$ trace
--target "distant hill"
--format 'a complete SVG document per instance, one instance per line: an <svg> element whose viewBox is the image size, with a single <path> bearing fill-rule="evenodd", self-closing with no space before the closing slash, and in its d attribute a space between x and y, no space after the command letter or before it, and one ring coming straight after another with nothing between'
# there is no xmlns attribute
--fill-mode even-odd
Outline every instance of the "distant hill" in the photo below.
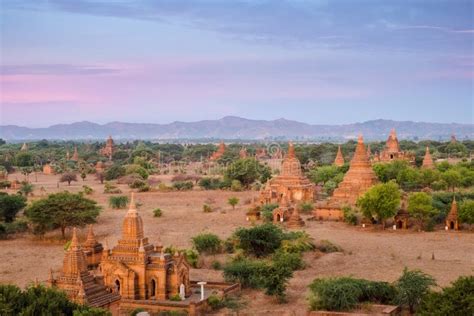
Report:
<svg viewBox="0 0 474 316"><path fill-rule="evenodd" d="M358 123L342 125L313 125L284 119L270 120L254 120L231 116L216 120L206 120L194 122L174 122L167 124L155 124L112 122L102 125L86 121L69 124L54 125L46 128L30 128L13 125L0 126L0 137L9 141L48 139L62 139L71 140L104 139L110 135L115 139L141 139L160 140L183 139L214 139L271 140L285 140L289 139L298 140L342 140L356 138L361 132L367 140L385 140L391 128L395 128L400 139L422 139L445 140L454 134L460 140L467 139L474 139L474 124L452 124L383 120L375 120Z"/></svg>

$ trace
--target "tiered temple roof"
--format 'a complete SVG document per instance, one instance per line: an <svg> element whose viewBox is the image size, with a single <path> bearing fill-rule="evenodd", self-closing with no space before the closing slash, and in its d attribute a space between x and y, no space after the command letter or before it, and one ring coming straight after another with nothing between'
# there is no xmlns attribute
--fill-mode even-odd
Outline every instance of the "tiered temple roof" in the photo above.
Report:
<svg viewBox="0 0 474 316"><path fill-rule="evenodd" d="M84 253L78 241L76 230L74 227L73 235L69 249L65 253L62 270L59 276L55 279L52 270L48 282L50 286L55 286L66 292L69 298L81 304L87 304L94 307L106 307L118 302L121 299L119 294L110 292L103 284L101 279L94 276L91 272L87 270L87 261Z"/></svg>
<svg viewBox="0 0 474 316"><path fill-rule="evenodd" d="M372 186L378 182L377 178L372 168L369 160L367 156L367 152L364 145L362 136L359 136L354 156L351 161L349 170L345 175L342 182L339 185L334 191L333 195L330 200L331 203L336 203L342 206L346 204L354 206L358 197L364 193Z"/></svg>
<svg viewBox="0 0 474 316"><path fill-rule="evenodd" d="M425 155L423 159L422 168L431 169L435 168L433 160L431 156L429 147L427 146L426 148Z"/></svg>
<svg viewBox="0 0 474 316"><path fill-rule="evenodd" d="M446 225L448 228L449 229L454 230L458 230L459 228L458 211L457 202L455 197L454 195L450 210L446 218Z"/></svg>
<svg viewBox="0 0 474 316"><path fill-rule="evenodd" d="M379 162L390 162L396 160L404 160L414 164L415 157L411 152L401 151L398 139L396 133L395 129L392 129L386 143L384 150L374 157L374 161Z"/></svg>
<svg viewBox="0 0 474 316"><path fill-rule="evenodd" d="M344 160L341 149L341 147L339 144L337 154L335 158L334 165L339 167L344 165Z"/></svg>

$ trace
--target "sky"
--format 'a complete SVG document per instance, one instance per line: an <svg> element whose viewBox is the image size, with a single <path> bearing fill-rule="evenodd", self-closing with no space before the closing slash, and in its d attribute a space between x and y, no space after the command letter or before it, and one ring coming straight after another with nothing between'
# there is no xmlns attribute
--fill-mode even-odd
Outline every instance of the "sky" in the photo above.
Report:
<svg viewBox="0 0 474 316"><path fill-rule="evenodd" d="M115 121L153 123L215 119L230 115L254 119L273 119L284 118L315 124L344 124L382 118L387 119L450 123L474 123L474 8L471 0L312 0L185 1L181 0L97 0L0 0L0 125L14 124L31 127L43 127L59 123L68 123L86 120L98 123Z"/></svg>

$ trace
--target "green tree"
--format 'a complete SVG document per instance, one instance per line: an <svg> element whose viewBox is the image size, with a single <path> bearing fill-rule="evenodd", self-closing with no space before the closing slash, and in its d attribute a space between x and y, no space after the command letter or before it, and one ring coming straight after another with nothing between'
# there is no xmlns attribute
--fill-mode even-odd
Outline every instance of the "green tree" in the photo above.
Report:
<svg viewBox="0 0 474 316"><path fill-rule="evenodd" d="M20 195L15 194L13 195L9 195L3 192L0 192L0 218L8 223L13 222L16 216L16 214L26 206L26 198Z"/></svg>
<svg viewBox="0 0 474 316"><path fill-rule="evenodd" d="M53 229L59 227L61 230L62 238L65 238L65 228L73 226L83 226L87 224L94 223L100 212L100 208L95 201L86 198L79 194L74 194L66 191L61 193L52 194L45 198L35 201L26 209L25 214L35 226L35 230L40 233L44 233L47 229Z"/></svg>
<svg viewBox="0 0 474 316"><path fill-rule="evenodd" d="M451 188L454 193L456 187L459 187L460 184L462 179L460 174L459 171L451 169L449 170L448 170L441 175L442 180L443 180L447 183L449 188Z"/></svg>
<svg viewBox="0 0 474 316"><path fill-rule="evenodd" d="M235 206L239 203L239 199L236 197L230 197L228 200L228 204L232 206L232 209L235 209Z"/></svg>
<svg viewBox="0 0 474 316"><path fill-rule="evenodd" d="M239 180L243 186L247 187L254 182L259 179L263 176L266 176L266 174L268 167L261 165L256 159L250 158L244 159L239 159L230 164L226 169L224 173L224 177L227 181L231 182L233 180Z"/></svg>
<svg viewBox="0 0 474 316"><path fill-rule="evenodd" d="M124 167L116 164L112 166L105 171L105 180L109 181L112 180L116 179L125 175L126 171Z"/></svg>
<svg viewBox="0 0 474 316"><path fill-rule="evenodd" d="M192 238L192 242L195 249L200 253L205 253L214 254L220 252L221 248L222 242L218 236L214 234L210 233L202 233Z"/></svg>
<svg viewBox="0 0 474 316"><path fill-rule="evenodd" d="M81 177L84 182L87 176L86 172L82 171L84 172L81 172L80 177L81 175Z"/></svg>
<svg viewBox="0 0 474 316"><path fill-rule="evenodd" d="M239 241L239 247L247 254L256 256L257 257L263 257L273 253L277 249L280 247L283 239L283 231L278 227L270 223L265 224L249 228L241 228L236 231L235 234Z"/></svg>
<svg viewBox="0 0 474 316"><path fill-rule="evenodd" d="M409 194L408 203L408 212L411 216L417 220L419 225L420 229L423 229L424 225L429 218L437 214L437 210L433 208L432 203L432 197L428 194L424 192L417 192Z"/></svg>
<svg viewBox="0 0 474 316"><path fill-rule="evenodd" d="M474 200L466 200L461 203L459 210L459 218L463 224L464 223L471 225L474 224Z"/></svg>
<svg viewBox="0 0 474 316"><path fill-rule="evenodd" d="M20 187L19 193L25 196L26 197L30 195L34 190L34 185L30 183L24 182L23 181L21 188Z"/></svg>
<svg viewBox="0 0 474 316"><path fill-rule="evenodd" d="M70 172L66 172L62 174L59 181L62 182L67 182L69 187L72 181L76 181L77 183L77 177L76 173Z"/></svg>
<svg viewBox="0 0 474 316"><path fill-rule="evenodd" d="M400 202L400 193L398 185L395 182L391 181L389 182L375 185L371 188L362 196L358 199L357 204L360 208L363 214L368 218L376 217L382 223L382 227L384 228L386 219L394 216L398 209Z"/></svg>
<svg viewBox="0 0 474 316"><path fill-rule="evenodd" d="M28 152L20 152L16 154L15 158L15 162L18 167L29 167L33 166L34 162L34 159L32 154Z"/></svg>
<svg viewBox="0 0 474 316"><path fill-rule="evenodd" d="M398 290L396 295L395 300L397 304L408 307L411 313L413 314L418 306L421 302L424 297L429 291L431 286L435 286L436 284L435 280L430 276L426 274L419 270L409 270L405 268L401 277L397 280L396 285Z"/></svg>

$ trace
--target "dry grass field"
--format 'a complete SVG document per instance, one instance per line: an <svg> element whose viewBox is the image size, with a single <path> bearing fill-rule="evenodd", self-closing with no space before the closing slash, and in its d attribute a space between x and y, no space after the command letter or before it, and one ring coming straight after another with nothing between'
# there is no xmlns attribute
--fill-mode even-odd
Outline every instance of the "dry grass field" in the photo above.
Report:
<svg viewBox="0 0 474 316"><path fill-rule="evenodd" d="M243 299L247 304L244 311L251 315L261 314L282 315L303 315L307 306L306 298L307 286L314 278L345 275L376 280L392 281L398 278L404 267L417 268L435 277L439 285L444 286L462 275L472 275L474 271L474 234L467 232L450 232L440 231L427 233L383 231L349 226L343 223L327 222L306 222L305 229L316 241L326 239L344 248L344 253L334 253L318 257L311 253L305 255L306 270L296 271L288 286L288 304L279 305L259 291L247 290L243 291ZM145 233L153 244L160 240L166 246L191 247L190 237L208 230L226 239L237 227L252 225L245 221L246 205L241 204L244 200L256 196L257 192L195 191L184 192L157 192L136 194L137 201L141 203L140 212L145 222ZM30 235L26 235L13 239L0 241L0 283L12 283L23 286L37 279L41 281L46 279L50 268L57 272L62 266L64 241L59 241L59 231L46 235L46 241L41 241ZM102 243L106 238L111 247L115 244L121 233L121 223L126 210L112 210L107 205L109 195L103 194L103 186L91 176L84 182L80 179L69 186L62 184L57 187L58 176L38 175L37 183L34 176L29 176L35 186L34 199L41 196L40 188L44 187L46 194L66 189L75 192L80 191L83 184L91 186L95 191L90 197L96 200L104 207L94 230ZM222 280L221 272L210 269L193 269L191 279ZM211 213L203 213L202 206L208 198L215 199L215 205L221 209ZM229 196L237 196L241 201L234 211L227 203ZM163 210L163 217L153 218L152 210L158 207ZM126 185L119 185L125 195L130 191ZM169 181L169 177L160 177L165 181ZM85 228L80 234L85 238ZM18 179L22 179L22 175L17 175ZM16 179L14 174L10 179Z"/></svg>

